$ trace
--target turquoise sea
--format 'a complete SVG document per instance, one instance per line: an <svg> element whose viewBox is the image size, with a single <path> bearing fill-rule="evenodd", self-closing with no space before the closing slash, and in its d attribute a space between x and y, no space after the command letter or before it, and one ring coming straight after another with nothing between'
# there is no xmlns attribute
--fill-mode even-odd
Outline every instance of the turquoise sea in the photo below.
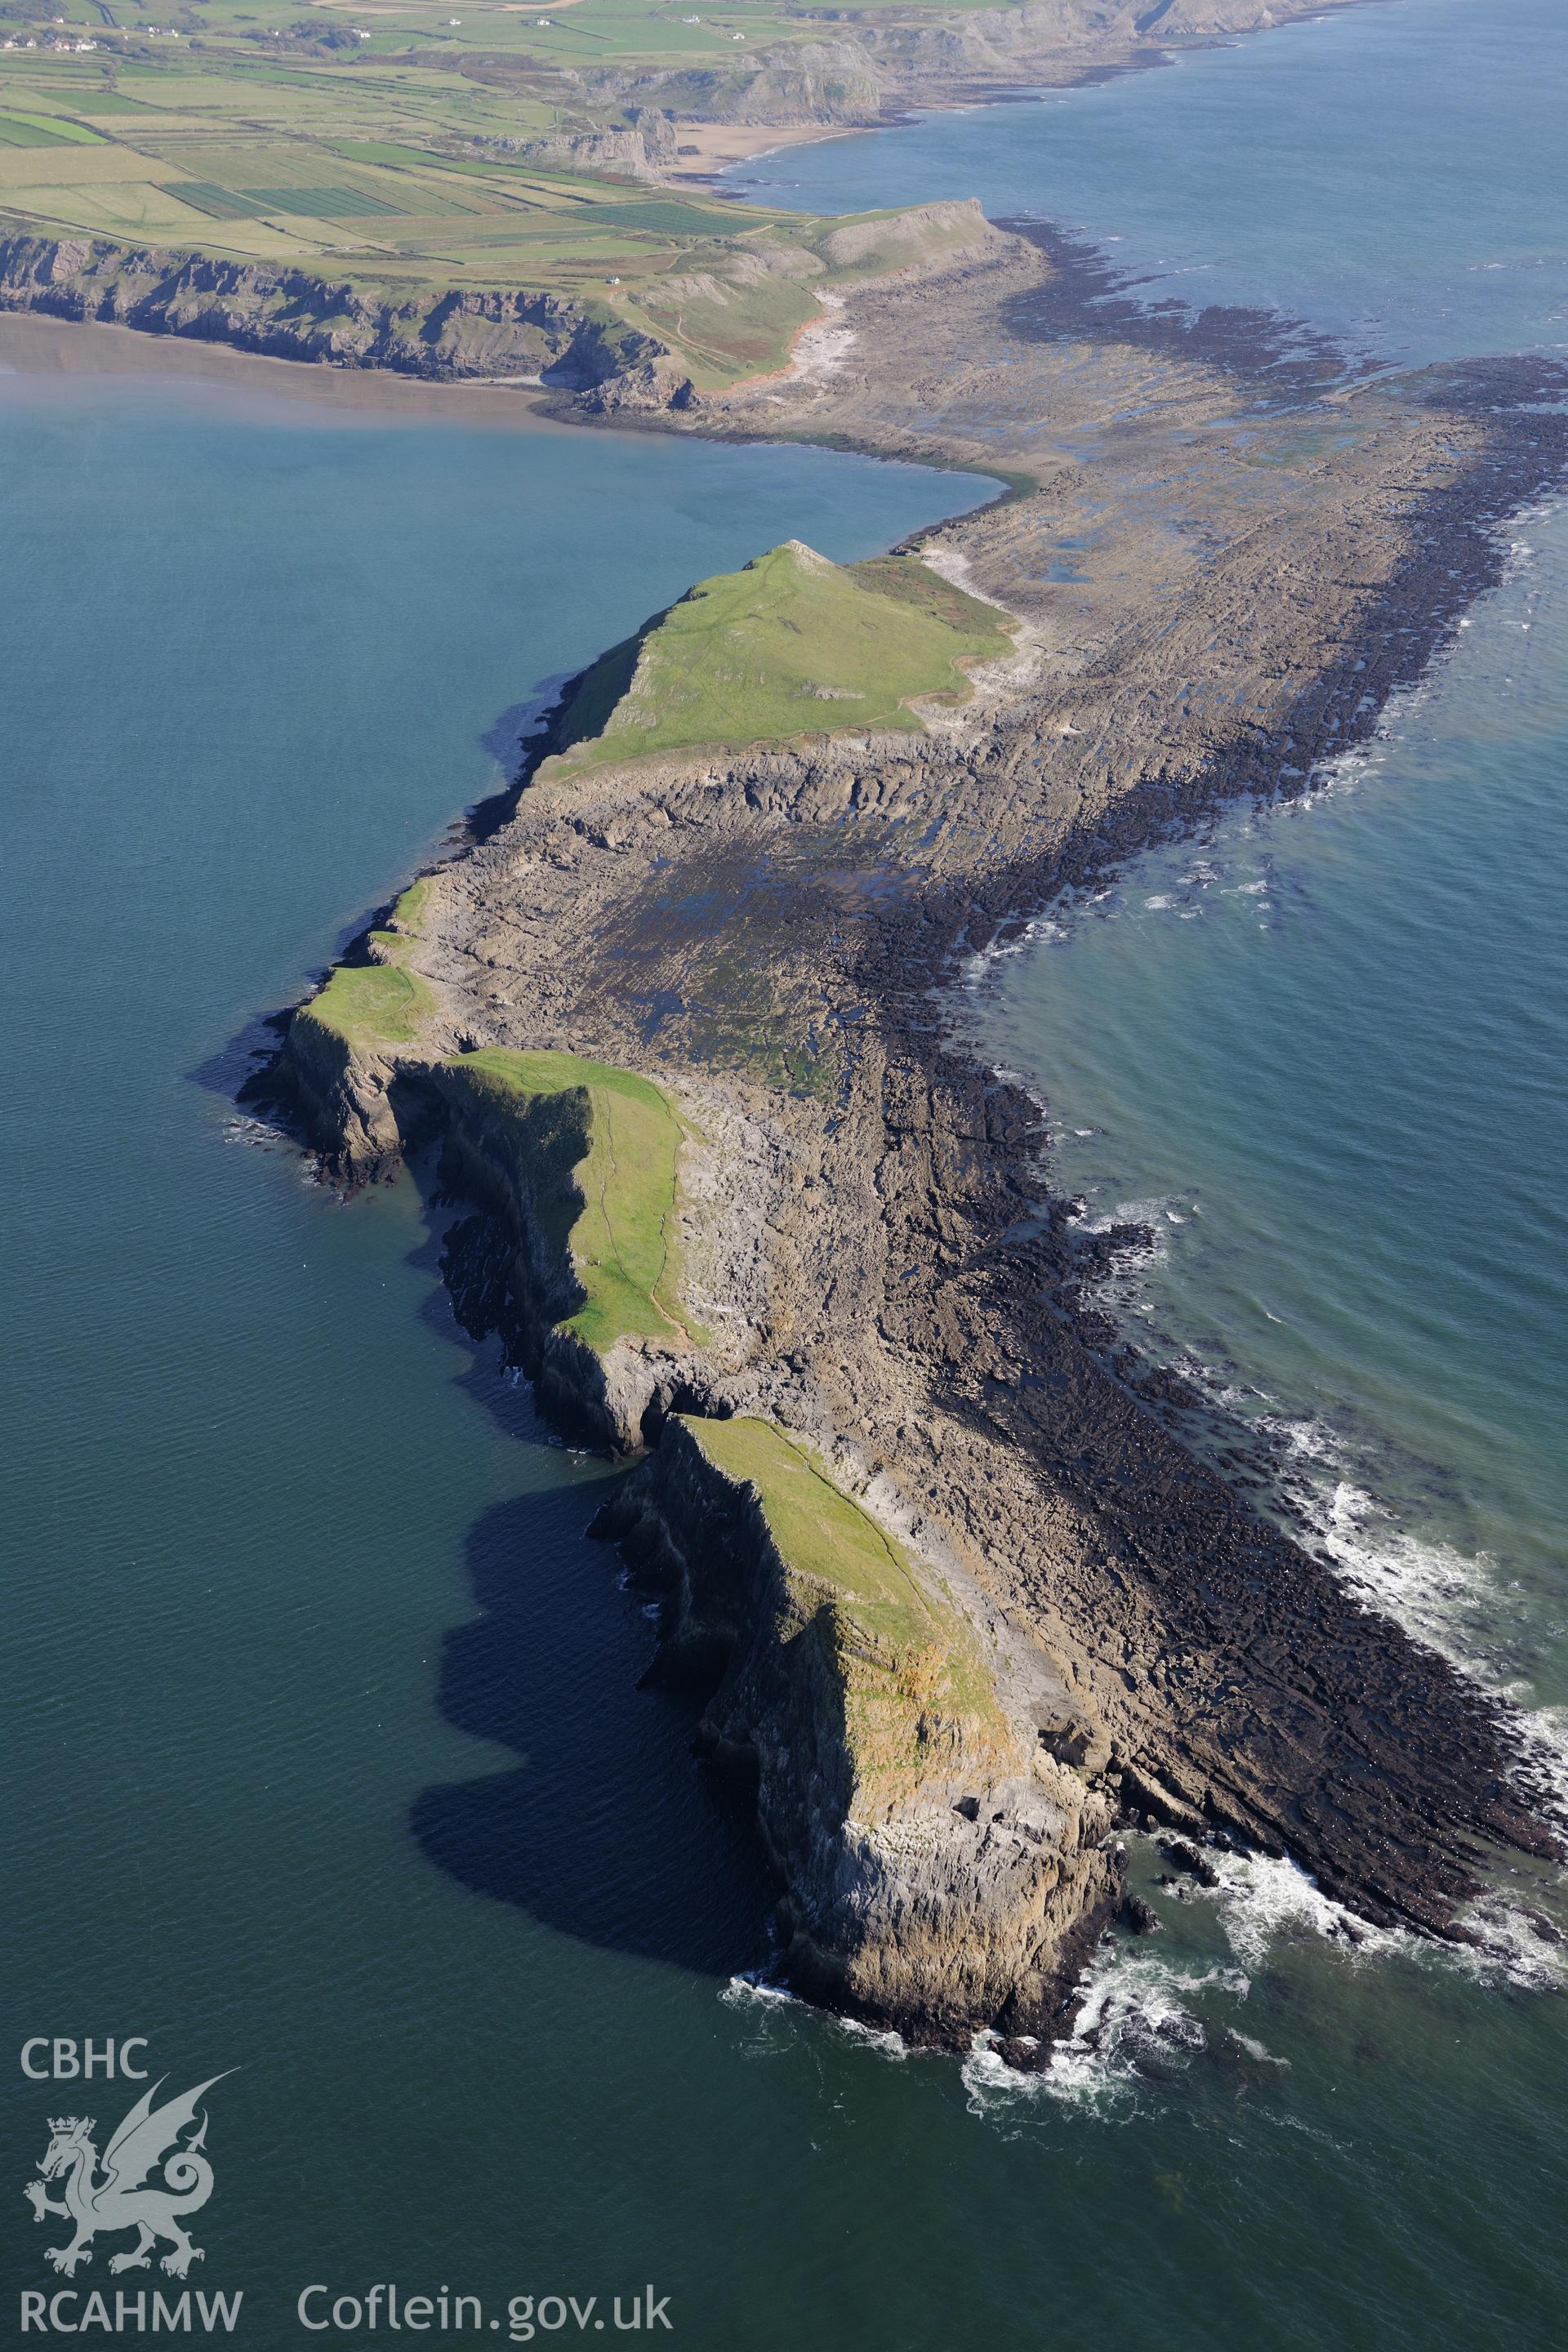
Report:
<svg viewBox="0 0 1568 2352"><path fill-rule="evenodd" d="M1554 1951L1501 1916L1463 1961L1380 1937L1352 1946L1305 1880L1252 1864L1098 1964L1079 2037L1043 2081L904 2053L764 1992L766 1892L742 1827L691 1769L680 1709L637 1685L652 1631L585 1526L606 1470L546 1442L521 1389L456 1333L436 1279L437 1240L407 1186L340 1207L233 1108L234 1040L299 986L493 777L535 694L691 580L791 533L849 556L970 500L973 485L809 450L748 450L349 407L243 379L33 373L22 328L0 330L0 783L5 801L7 1429L0 1526L12 1598L4 1705L11 2038L144 2035L172 2090L214 2074L202 2288L245 2291L239 2341L301 2346L300 2289L475 2294L499 2342L589 2333L648 2287L699 2352L1012 2352L1088 2341L1118 2352L1541 2347L1563 2340L1563 2007ZM1240 812L1206 841L1150 861L975 982L991 1050L1046 1089L1063 1174L1095 1216L1144 1202L1164 1247L1124 1273L1123 1310L1273 1439L1344 1564L1489 1677L1548 1707L1568 1697L1561 1395L1564 787L1568 782L1568 518L1521 520L1515 570L1368 759L1288 813ZM824 206L943 192L949 172L998 211L1052 212L1225 289L1349 324L1389 360L1561 341L1544 290L1568 244L1540 162L1568 93L1568 42L1543 0L1397 0L1106 86L779 158ZM20 2190L58 2109L115 2120L136 2086L31 2083L12 2067L5 2112L15 2200L0 2234L10 2292L53 2285ZM1311 234L1269 197L1292 157L1311 177ZM1537 275L1493 268L1503 223ZM1353 138L1377 196L1342 176ZM1455 164L1455 91L1474 131Z"/></svg>

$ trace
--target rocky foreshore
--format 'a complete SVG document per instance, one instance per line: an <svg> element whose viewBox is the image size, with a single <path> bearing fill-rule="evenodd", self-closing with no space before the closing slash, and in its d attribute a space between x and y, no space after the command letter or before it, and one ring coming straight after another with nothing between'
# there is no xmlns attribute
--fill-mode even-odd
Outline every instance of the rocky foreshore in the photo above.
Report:
<svg viewBox="0 0 1568 2352"><path fill-rule="evenodd" d="M1012 499L927 536L929 565L1016 616L1019 653L968 705L898 739L842 730L749 752L671 752L526 786L511 809L422 884L418 921L378 950L421 995L418 1044L353 1055L323 1083L286 1047L344 1174L389 1166L375 1122L420 1065L479 1047L593 1057L655 1079L690 1123L681 1167L685 1318L656 1411L619 1437L657 1445L618 1531L671 1580L675 1649L699 1647L715 1612L714 1526L744 1524L742 1505L696 1507L680 1416L753 1417L805 1445L927 1578L949 1576L995 1653L1025 1644L1057 1698L1033 1723L1040 1750L1083 1792L1042 1834L1051 1883L964 1869L963 1790L931 1802L942 1738L921 1734L921 1780L888 1801L940 1826L945 1912L928 1934L915 1878L889 1906L847 1864L852 1783L807 1819L795 1767L826 1788L798 1692L744 1628L767 1580L762 1547L702 1703L716 1751L772 1751L758 1805L785 1885L790 1964L803 1990L933 2038L1061 2031L1060 1987L1114 1905L1113 1823L1151 1820L1292 1856L1366 1918L1456 1937L1463 1906L1505 1850L1548 1852L1557 1827L1500 1706L1377 1613L1194 1459L1139 1395L1139 1369L1093 1314L1094 1258L1037 1161L1037 1107L963 1045L946 992L962 966L1071 887L1243 793L1289 793L1375 726L1392 691L1416 678L1505 559L1498 524L1568 467L1563 371L1523 361L1364 381L1331 349L1248 315L1118 312L1093 259L1014 236L918 297L890 283L850 298L834 361L694 407L687 428L756 436L795 430L1007 475ZM1001 1948L983 1922L998 1886L1010 1921ZM960 1998L950 1964L968 1936L973 1967ZM988 1973L974 1955L1005 1947L1009 1968Z"/></svg>

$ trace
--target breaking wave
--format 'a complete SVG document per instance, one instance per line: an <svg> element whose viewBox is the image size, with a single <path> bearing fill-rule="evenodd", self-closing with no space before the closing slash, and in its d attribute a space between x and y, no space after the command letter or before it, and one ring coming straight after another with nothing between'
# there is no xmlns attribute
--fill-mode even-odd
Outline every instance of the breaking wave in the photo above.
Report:
<svg viewBox="0 0 1568 2352"><path fill-rule="evenodd" d="M997 2036L981 2033L963 2064L963 2079L972 2114L1002 2119L1044 2103L1076 2109L1110 2121L1129 2121L1205 2056L1223 2055L1226 2044L1258 2068L1285 2073L1293 2062L1237 2021L1260 1973L1290 1944L1310 1944L1352 1970L1394 1961L1426 1973L1447 1971L1476 1981L1533 1992L1568 1990L1568 1948L1551 1924L1524 1906L1490 1895L1471 1906L1460 1921L1473 1941L1441 1945L1398 1929L1374 1927L1327 1896L1308 1874L1289 1860L1206 1848L1218 1884L1213 1888L1188 1886L1181 1898L1184 1916L1204 1915L1215 1929L1224 1950L1198 1958L1189 1951L1169 1957L1147 1937L1114 1937L1101 1946L1079 1983L1082 2003L1071 2035L1058 2045L1043 2072L1024 2074L1007 2062Z"/></svg>
<svg viewBox="0 0 1568 2352"><path fill-rule="evenodd" d="M1058 2045L1042 2073L1023 2074L1002 2057L994 2036L981 2034L963 2063L963 2076L972 2112L982 2115L1043 2099L1110 2114L1130 2109L1140 2088L1180 2072L1208 2047L1210 2032L1195 2009L1198 1995L1216 1992L1245 2000L1250 1984L1243 1972L1223 1967L1194 1969L1166 1961L1142 1944L1118 1944L1098 1955L1082 1981L1083 2001L1071 2036Z"/></svg>

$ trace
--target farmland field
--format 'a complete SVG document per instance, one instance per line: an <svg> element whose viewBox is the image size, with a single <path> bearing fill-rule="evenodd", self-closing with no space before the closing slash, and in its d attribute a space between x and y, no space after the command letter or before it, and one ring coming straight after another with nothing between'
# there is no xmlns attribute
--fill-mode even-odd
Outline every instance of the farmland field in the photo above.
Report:
<svg viewBox="0 0 1568 2352"><path fill-rule="evenodd" d="M593 64L665 70L734 68L747 46L822 37L822 25L742 2L712 15L645 0L568 0L541 12L502 0L460 9L368 0L366 5L311 5L302 17L222 0L155 19L95 0L62 0L66 14L43 14L43 0L0 5L0 234L84 232L109 238L140 237L224 259L300 265L393 293L521 288L584 303L679 348L700 383L779 363L793 334L817 309L806 281L823 273L800 217L729 202L700 184L672 191L657 184L636 152L635 115L584 78ZM581 142L606 131L632 143L629 153L601 145L584 157Z"/></svg>

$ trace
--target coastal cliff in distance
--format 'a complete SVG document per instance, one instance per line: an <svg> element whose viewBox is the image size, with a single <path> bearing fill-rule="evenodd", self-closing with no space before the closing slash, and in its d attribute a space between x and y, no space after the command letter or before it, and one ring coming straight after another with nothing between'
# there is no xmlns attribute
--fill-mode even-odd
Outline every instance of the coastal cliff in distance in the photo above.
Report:
<svg viewBox="0 0 1568 2352"><path fill-rule="evenodd" d="M922 107L969 104L1162 63L1171 51L1257 32L1364 0L1026 0L1021 6L815 16L788 39L765 42L720 64L685 58L663 68L644 58L628 67L576 60L563 76L589 118L609 108L625 108L636 131L626 142L641 172L680 174L680 127L702 123L793 129L814 126L849 128L885 126ZM516 78L516 68L496 56L471 61L469 70L502 80ZM649 132L649 118L660 110L675 118L674 149Z"/></svg>
<svg viewBox="0 0 1568 2352"><path fill-rule="evenodd" d="M369 60L358 43L384 36L322 18L269 30L203 25L195 86L181 81L174 52L157 52L163 89L129 100L115 85L121 64L146 75L154 55L126 28L106 22L92 56L59 71L54 45L11 61L17 98L35 110L0 142L0 308L217 341L276 358L450 382L490 381L541 387L584 413L660 412L788 366L795 341L854 284L988 257L996 241L973 202L942 202L834 221L732 199L714 168L789 136L903 119L911 108L973 101L1159 63L1171 50L1304 13L1246 0L1173 0L1142 10L1096 0L1034 0L1026 6L832 18L789 10L745 35L698 18L639 20L636 47L558 51L550 18L528 30L500 6L420 31L416 46ZM275 123L255 98L264 52L297 64L301 110Z"/></svg>
<svg viewBox="0 0 1568 2352"><path fill-rule="evenodd" d="M0 238L0 308L211 341L272 357L350 368L376 368L438 382L501 378L584 394L616 381L661 405L679 396L687 380L666 346L616 320L550 293L380 286L291 268L85 237L56 238L20 235Z"/></svg>

